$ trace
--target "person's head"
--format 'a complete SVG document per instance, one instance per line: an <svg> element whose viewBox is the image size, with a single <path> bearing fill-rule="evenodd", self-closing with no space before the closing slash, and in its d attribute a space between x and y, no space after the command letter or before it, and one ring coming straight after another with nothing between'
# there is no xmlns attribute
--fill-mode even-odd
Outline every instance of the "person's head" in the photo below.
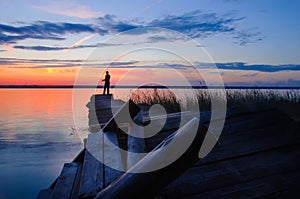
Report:
<svg viewBox="0 0 300 199"><path fill-rule="evenodd" d="M106 70L106 74L109 74L108 70L107 72Z"/></svg>

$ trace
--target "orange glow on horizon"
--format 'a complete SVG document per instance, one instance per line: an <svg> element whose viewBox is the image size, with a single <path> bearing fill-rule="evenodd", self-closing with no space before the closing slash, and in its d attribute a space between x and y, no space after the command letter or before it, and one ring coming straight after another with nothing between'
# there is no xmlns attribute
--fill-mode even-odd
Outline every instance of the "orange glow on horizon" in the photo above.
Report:
<svg viewBox="0 0 300 199"><path fill-rule="evenodd" d="M166 82L163 80L167 80L173 85L179 85L181 84L178 78L173 74L165 69L153 68L107 68L109 69L101 68L84 68L86 73L80 74L82 67L60 67L53 65L53 67L35 67L27 63L23 65L3 65L0 69L0 85L48 85L52 86L59 85L74 85L75 83L78 85L103 85L102 79L104 79L105 71L108 70L111 76L111 85L141 85L143 82L148 81L155 83ZM299 79L300 71L285 71L270 73L263 73L255 71L244 71L220 70L224 83L237 83L242 82L246 83L265 82L283 81L288 78ZM214 82L218 74L212 73L211 69L202 69L200 73L207 76L206 80L209 82ZM189 74L185 78L191 77L194 82L199 81L201 77L193 77ZM80 76L80 82L77 82L78 76ZM132 74L130 70L135 70ZM93 81L91 77L96 77Z"/></svg>
<svg viewBox="0 0 300 199"><path fill-rule="evenodd" d="M74 83L80 70L80 67L71 67L61 68L57 67L57 68L53 67L45 68L30 68L25 65L21 67L12 66L8 66L0 68L0 85L74 85ZM104 74L106 70L94 68L89 68L87 73L83 79L85 79L80 83L84 85L89 85L89 74L99 74L99 79L98 83L99 85L103 84L102 79L104 79L105 74ZM122 75L126 73L129 69L125 69L109 69L111 76L111 84L115 84ZM104 71L103 75L100 71Z"/></svg>
<svg viewBox="0 0 300 199"><path fill-rule="evenodd" d="M74 81L75 76L78 70L78 68L11 68L5 67L7 68L1 68L0 71L0 84L3 85L72 85Z"/></svg>

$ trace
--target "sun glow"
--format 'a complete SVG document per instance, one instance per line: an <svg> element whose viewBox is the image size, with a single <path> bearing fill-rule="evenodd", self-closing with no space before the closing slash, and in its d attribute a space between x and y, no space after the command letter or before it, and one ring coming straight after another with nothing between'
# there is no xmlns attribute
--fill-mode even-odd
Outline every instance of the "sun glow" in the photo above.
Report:
<svg viewBox="0 0 300 199"><path fill-rule="evenodd" d="M51 68L48 68L47 71L49 73L53 73L55 71Z"/></svg>

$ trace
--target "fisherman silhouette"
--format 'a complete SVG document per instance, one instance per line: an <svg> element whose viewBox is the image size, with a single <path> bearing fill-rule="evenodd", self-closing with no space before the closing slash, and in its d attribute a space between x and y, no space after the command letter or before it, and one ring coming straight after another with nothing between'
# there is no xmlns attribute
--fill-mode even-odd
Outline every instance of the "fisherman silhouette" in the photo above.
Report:
<svg viewBox="0 0 300 199"><path fill-rule="evenodd" d="M106 71L105 79L101 80L104 81L105 81L104 86L103 95L105 95L105 91L107 90L107 95L109 95L110 80L110 76L108 71Z"/></svg>

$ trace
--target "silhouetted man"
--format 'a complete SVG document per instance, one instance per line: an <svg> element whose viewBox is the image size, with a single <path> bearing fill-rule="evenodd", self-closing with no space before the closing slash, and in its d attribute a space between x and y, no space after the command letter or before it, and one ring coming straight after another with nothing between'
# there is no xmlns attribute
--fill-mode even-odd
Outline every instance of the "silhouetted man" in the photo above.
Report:
<svg viewBox="0 0 300 199"><path fill-rule="evenodd" d="M104 81L105 81L103 93L104 96L105 94L105 92L107 88L107 96L109 94L110 80L110 76L108 71L106 71L105 79L101 80Z"/></svg>

